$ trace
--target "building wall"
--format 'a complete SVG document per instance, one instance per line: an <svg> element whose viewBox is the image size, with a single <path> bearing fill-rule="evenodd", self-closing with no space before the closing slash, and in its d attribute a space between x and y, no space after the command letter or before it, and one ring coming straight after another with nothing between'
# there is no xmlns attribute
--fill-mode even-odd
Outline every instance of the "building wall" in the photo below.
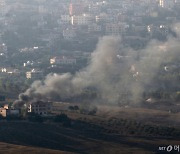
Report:
<svg viewBox="0 0 180 154"><path fill-rule="evenodd" d="M38 79L43 77L43 72L39 71L37 72L26 72L26 78L29 79Z"/></svg>
<svg viewBox="0 0 180 154"><path fill-rule="evenodd" d="M175 5L176 1L172 0L159 0L159 6L165 8L171 8Z"/></svg>
<svg viewBox="0 0 180 154"><path fill-rule="evenodd" d="M73 64L76 64L76 59L75 58L71 58L63 56L58 58L56 57L55 57L51 59L50 60L50 64L57 64L68 65L71 64L69 65Z"/></svg>
<svg viewBox="0 0 180 154"><path fill-rule="evenodd" d="M0 115L4 116L2 117L12 116L10 115L17 116L20 114L20 111L15 109L12 109L0 108Z"/></svg>
<svg viewBox="0 0 180 154"><path fill-rule="evenodd" d="M16 116L20 114L20 111L16 109L10 109L12 110L7 110L7 115L16 115Z"/></svg>
<svg viewBox="0 0 180 154"><path fill-rule="evenodd" d="M77 15L79 15L83 13L83 5L80 3L70 3L69 8L69 12L70 16Z"/></svg>
<svg viewBox="0 0 180 154"><path fill-rule="evenodd" d="M90 24L92 20L91 16L90 16L86 14L78 16L72 16L71 19L71 24L74 25L86 25Z"/></svg>
<svg viewBox="0 0 180 154"><path fill-rule="evenodd" d="M7 110L4 108L0 108L0 115L4 117L8 116L7 115Z"/></svg>
<svg viewBox="0 0 180 154"><path fill-rule="evenodd" d="M102 27L100 25L94 24L90 24L92 25L88 25L88 32L98 32L102 31Z"/></svg>
<svg viewBox="0 0 180 154"><path fill-rule="evenodd" d="M122 24L106 24L106 34L109 35L120 35L125 33L126 31L126 29L128 25Z"/></svg>
<svg viewBox="0 0 180 154"><path fill-rule="evenodd" d="M33 113L35 113L41 115L49 115L47 114L51 112L51 104L50 103L38 102L36 103L31 103L28 108L28 112Z"/></svg>

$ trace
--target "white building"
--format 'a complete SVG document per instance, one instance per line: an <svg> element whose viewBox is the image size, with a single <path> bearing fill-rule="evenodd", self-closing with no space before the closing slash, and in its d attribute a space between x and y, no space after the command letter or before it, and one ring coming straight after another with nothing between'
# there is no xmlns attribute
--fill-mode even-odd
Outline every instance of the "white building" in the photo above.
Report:
<svg viewBox="0 0 180 154"><path fill-rule="evenodd" d="M33 102L28 105L28 112L33 113L34 113L44 116L49 115L47 114L51 113L52 107L52 103L48 102L36 101L38 102Z"/></svg>
<svg viewBox="0 0 180 154"><path fill-rule="evenodd" d="M176 2L175 0L159 0L159 6L163 8L170 8L174 7L174 6Z"/></svg>
<svg viewBox="0 0 180 154"><path fill-rule="evenodd" d="M38 71L38 70L33 69L29 72L26 72L26 78L29 79L39 79L43 77L43 72L42 71Z"/></svg>
<svg viewBox="0 0 180 154"><path fill-rule="evenodd" d="M91 23L93 19L92 16L91 16L87 14L83 14L83 15L76 16L72 16L71 19L71 24L74 25L87 25Z"/></svg>
<svg viewBox="0 0 180 154"><path fill-rule="evenodd" d="M11 68L0 68L0 72L4 74L11 75L19 75L20 73L21 72L17 69Z"/></svg>
<svg viewBox="0 0 180 154"><path fill-rule="evenodd" d="M34 62L32 61L28 61L23 64L24 67L29 66L33 66L34 64Z"/></svg>
<svg viewBox="0 0 180 154"><path fill-rule="evenodd" d="M63 56L59 57L55 57L50 59L50 64L53 64L51 65L56 64L69 65L77 64L76 63L76 58L72 57Z"/></svg>

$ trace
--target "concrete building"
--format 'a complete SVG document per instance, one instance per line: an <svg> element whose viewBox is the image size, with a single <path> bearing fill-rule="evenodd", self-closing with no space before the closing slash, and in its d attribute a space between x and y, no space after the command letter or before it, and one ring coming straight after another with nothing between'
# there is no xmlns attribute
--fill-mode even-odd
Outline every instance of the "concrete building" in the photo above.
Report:
<svg viewBox="0 0 180 154"><path fill-rule="evenodd" d="M8 105L4 105L4 107L1 107L0 110L0 114L2 117L13 116L19 116L20 112L18 109L13 109L9 108L9 106Z"/></svg>
<svg viewBox="0 0 180 154"><path fill-rule="evenodd" d="M113 35L118 36L124 34L125 34L126 30L128 27L128 25L124 23L120 24L115 24L109 23L107 24L106 25L106 35Z"/></svg>
<svg viewBox="0 0 180 154"><path fill-rule="evenodd" d="M160 25L158 29L159 31L163 36L167 36L169 33L169 28L168 27L164 25Z"/></svg>
<svg viewBox="0 0 180 154"><path fill-rule="evenodd" d="M3 108L0 108L0 114L2 117L6 117L7 115L7 109Z"/></svg>
<svg viewBox="0 0 180 154"><path fill-rule="evenodd" d="M72 16L71 19L71 24L74 25L87 25L91 23L92 23L93 19L91 15L87 14L83 14L83 15L76 16Z"/></svg>
<svg viewBox="0 0 180 154"><path fill-rule="evenodd" d="M40 115L45 116L51 113L52 107L52 103L48 102L38 101L37 102L33 102L29 104L28 108L28 112L31 113L35 113Z"/></svg>
<svg viewBox="0 0 180 154"><path fill-rule="evenodd" d="M72 18L68 15L61 15L61 19L60 22L65 24L66 23L70 23L71 19Z"/></svg>
<svg viewBox="0 0 180 154"><path fill-rule="evenodd" d="M59 57L55 57L50 59L50 64L53 64L51 65L56 64L69 65L77 64L76 63L76 58L72 57L63 56Z"/></svg>
<svg viewBox="0 0 180 154"><path fill-rule="evenodd" d="M88 25L88 32L101 32L102 30L102 26L94 23L95 24L92 24Z"/></svg>
<svg viewBox="0 0 180 154"><path fill-rule="evenodd" d="M159 6L163 8L170 8L174 7L174 6L176 2L176 0L159 0Z"/></svg>
<svg viewBox="0 0 180 154"><path fill-rule="evenodd" d="M95 16L95 21L98 23L106 23L107 22L109 17L108 18L108 14L104 13L100 13L100 14Z"/></svg>
<svg viewBox="0 0 180 154"><path fill-rule="evenodd" d="M16 69L9 67L11 68L0 68L0 71L1 75L13 75L17 76L20 75L21 71L20 73L20 70Z"/></svg>
<svg viewBox="0 0 180 154"><path fill-rule="evenodd" d="M69 8L69 15L71 16L75 15L79 15L83 14L84 7L82 3L81 2L77 2L75 3L70 3Z"/></svg>
<svg viewBox="0 0 180 154"><path fill-rule="evenodd" d="M26 72L26 78L29 79L41 79L43 76L43 72L42 71L38 71L38 70L33 69L29 72Z"/></svg>

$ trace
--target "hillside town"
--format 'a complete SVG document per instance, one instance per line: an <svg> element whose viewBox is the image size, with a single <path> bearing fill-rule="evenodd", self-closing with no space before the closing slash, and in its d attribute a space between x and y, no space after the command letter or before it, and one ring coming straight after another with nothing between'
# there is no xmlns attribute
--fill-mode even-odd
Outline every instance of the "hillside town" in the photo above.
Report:
<svg viewBox="0 0 180 154"><path fill-rule="evenodd" d="M180 57L180 0L0 0L0 126L0 153L28 153L32 154L45 153L85 153L89 154L144 153L175 153L180 151L180 128Z"/></svg>
<svg viewBox="0 0 180 154"><path fill-rule="evenodd" d="M64 0L60 1L56 0L51 1L45 0L33 0L30 2L26 0L0 0L0 25L1 29L0 34L0 85L1 95L9 99L17 98L18 94L26 89L34 81L44 79L47 74L54 73L63 74L69 72L73 74L78 71L87 66L89 63L93 52L99 39L104 36L114 36L121 37L124 47L131 48L135 50L143 49L150 40L155 39L163 42L170 36L176 36L171 27L173 23L178 23L180 19L179 15L180 7L180 0L110 0L90 0ZM172 69L179 69L179 63L173 63L162 67L162 70Z"/></svg>

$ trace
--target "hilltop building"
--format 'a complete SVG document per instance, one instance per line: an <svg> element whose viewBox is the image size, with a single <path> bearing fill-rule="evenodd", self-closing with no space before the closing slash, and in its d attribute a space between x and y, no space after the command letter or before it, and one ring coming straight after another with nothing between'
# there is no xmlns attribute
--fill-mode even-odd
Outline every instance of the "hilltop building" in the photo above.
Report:
<svg viewBox="0 0 180 154"><path fill-rule="evenodd" d="M29 104L28 108L28 112L30 113L34 113L44 116L49 115L47 114L51 113L52 107L52 103L48 102L38 101L37 102L33 102Z"/></svg>

